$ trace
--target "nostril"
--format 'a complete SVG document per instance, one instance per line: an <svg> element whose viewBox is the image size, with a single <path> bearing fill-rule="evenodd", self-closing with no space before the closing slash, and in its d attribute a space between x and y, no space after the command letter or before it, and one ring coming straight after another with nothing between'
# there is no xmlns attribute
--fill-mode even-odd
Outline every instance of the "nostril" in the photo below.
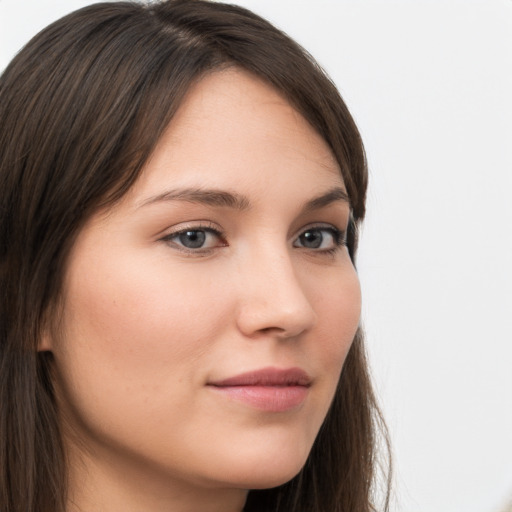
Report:
<svg viewBox="0 0 512 512"><path fill-rule="evenodd" d="M258 332L265 333L277 332L280 333L285 332L285 329L284 329L280 327L265 327L267 328L263 328Z"/></svg>
<svg viewBox="0 0 512 512"><path fill-rule="evenodd" d="M295 338L305 331L309 331L316 322L316 316L309 303L308 308L304 307L293 310L287 310L269 306L265 307L252 304L246 306L239 311L237 322L238 327L242 333L251 338L258 338L268 336L279 338Z"/></svg>

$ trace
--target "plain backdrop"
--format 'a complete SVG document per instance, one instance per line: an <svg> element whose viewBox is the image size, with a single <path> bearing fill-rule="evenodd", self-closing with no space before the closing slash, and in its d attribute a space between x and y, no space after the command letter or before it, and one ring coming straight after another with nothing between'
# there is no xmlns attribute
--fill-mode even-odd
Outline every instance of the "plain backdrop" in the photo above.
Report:
<svg viewBox="0 0 512 512"><path fill-rule="evenodd" d="M370 171L368 214L363 233L358 264L364 295L363 317L376 386L392 434L396 471L393 510L401 512L499 512L512 509L512 205L512 0L307 0L239 0L234 2L257 11L291 35L310 51L334 79L360 127L367 149ZM0 70L23 44L50 21L90 2L74 0L0 0Z"/></svg>

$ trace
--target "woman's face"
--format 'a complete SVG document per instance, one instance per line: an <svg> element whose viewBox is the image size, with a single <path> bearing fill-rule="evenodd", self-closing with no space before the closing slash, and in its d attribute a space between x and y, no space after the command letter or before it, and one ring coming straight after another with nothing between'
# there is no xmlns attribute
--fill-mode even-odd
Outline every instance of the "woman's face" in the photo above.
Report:
<svg viewBox="0 0 512 512"><path fill-rule="evenodd" d="M195 488L259 488L279 485L293 477L302 467L330 405L345 358L358 325L360 310L360 287L344 241L350 212L340 171L326 143L290 105L270 87L243 71L231 70L213 73L193 86L134 187L112 210L94 215L79 234L66 270L61 319L57 332L44 337L40 349L53 351L55 387L64 424L64 437L71 454L80 452L89 476L96 473L128 481L142 475Z"/></svg>

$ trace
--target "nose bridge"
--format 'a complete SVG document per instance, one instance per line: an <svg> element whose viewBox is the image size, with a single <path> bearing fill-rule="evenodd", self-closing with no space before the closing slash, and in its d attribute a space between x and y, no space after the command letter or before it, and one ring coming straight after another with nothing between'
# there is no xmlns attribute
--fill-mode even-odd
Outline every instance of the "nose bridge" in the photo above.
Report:
<svg viewBox="0 0 512 512"><path fill-rule="evenodd" d="M260 332L271 332L280 337L293 337L312 327L316 321L316 314L312 304L303 288L289 248L284 244L266 243L258 245L257 250L251 251L240 265L241 279L240 283L242 287L239 306L238 323L240 330L250 337Z"/></svg>

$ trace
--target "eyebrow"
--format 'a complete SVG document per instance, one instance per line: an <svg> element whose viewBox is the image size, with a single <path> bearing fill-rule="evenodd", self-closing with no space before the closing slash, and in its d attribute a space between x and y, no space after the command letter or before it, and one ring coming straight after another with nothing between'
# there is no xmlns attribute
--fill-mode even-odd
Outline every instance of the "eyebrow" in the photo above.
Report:
<svg viewBox="0 0 512 512"><path fill-rule="evenodd" d="M245 196L240 194L218 189L185 188L171 190L149 198L141 203L140 207L151 204L176 200L204 204L210 206L232 208L241 211L247 210L251 207L249 199ZM326 192L306 202L301 209L303 213L311 212L322 208L339 201L350 204L350 200L346 191L340 187L334 187Z"/></svg>
<svg viewBox="0 0 512 512"><path fill-rule="evenodd" d="M330 190L323 194L306 202L302 209L303 212L306 213L320 209L325 207L333 203L341 201L346 203L350 206L350 200L347 193L343 188L339 187L334 187L330 189Z"/></svg>
<svg viewBox="0 0 512 512"><path fill-rule="evenodd" d="M144 206L150 204L163 201L171 201L176 200L204 204L209 206L224 207L232 208L240 211L249 209L250 203L247 197L239 194L222 190L214 189L187 188L171 190L150 198L142 203L140 206Z"/></svg>

